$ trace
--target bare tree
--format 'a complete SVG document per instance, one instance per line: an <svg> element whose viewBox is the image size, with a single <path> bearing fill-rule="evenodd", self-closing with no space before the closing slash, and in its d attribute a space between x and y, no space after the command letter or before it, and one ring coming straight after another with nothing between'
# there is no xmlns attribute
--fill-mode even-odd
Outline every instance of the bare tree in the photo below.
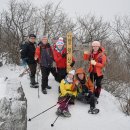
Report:
<svg viewBox="0 0 130 130"><path fill-rule="evenodd" d="M90 14L86 15L86 16L82 18L83 17L79 17L77 18L78 24L78 29L77 27L78 37L79 41L83 44L87 44L95 40L101 41L106 40L109 36L109 31L108 33L109 27L109 23L102 21L104 20L100 17L101 18L97 18L93 15Z"/></svg>
<svg viewBox="0 0 130 130"><path fill-rule="evenodd" d="M9 4L9 10L7 11L2 12L2 16L3 22L1 26L4 34L4 38L3 36L2 40L4 43L7 50L6 51L8 50L8 55L10 60L11 58L13 62L18 63L19 61L19 44L25 40L27 37L29 32L30 33L37 33L38 29L37 25L38 21L38 15L36 14L37 10L37 9L32 6L31 3L27 2L18 2L15 0L11 0Z"/></svg>
<svg viewBox="0 0 130 130"><path fill-rule="evenodd" d="M130 17L126 16L120 17L121 16L116 16L114 22L113 27L112 28L114 32L113 32L115 36L116 34L116 39L118 39L123 46L130 55Z"/></svg>
<svg viewBox="0 0 130 130"><path fill-rule="evenodd" d="M41 23L43 35L48 35L49 37L54 36L66 36L67 32L71 31L73 32L75 25L67 16L63 11L63 9L61 9L60 4L59 2L55 7L54 3L51 2L50 4L50 2L48 3L44 6L41 8L40 13Z"/></svg>

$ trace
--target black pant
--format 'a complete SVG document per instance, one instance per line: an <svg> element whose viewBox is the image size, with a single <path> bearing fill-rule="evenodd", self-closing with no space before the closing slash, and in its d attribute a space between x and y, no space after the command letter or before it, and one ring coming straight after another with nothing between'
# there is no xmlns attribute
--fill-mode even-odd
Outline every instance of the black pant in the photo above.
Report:
<svg viewBox="0 0 130 130"><path fill-rule="evenodd" d="M101 90L101 82L103 78L103 74L102 76L97 76L97 73L90 73L90 78L92 82L95 82L95 95L98 99L99 98Z"/></svg>
<svg viewBox="0 0 130 130"><path fill-rule="evenodd" d="M90 104L90 109L91 107L95 108L95 96L93 94L89 93L88 96L84 95L84 93L79 93L77 97L78 100L84 103Z"/></svg>
<svg viewBox="0 0 130 130"><path fill-rule="evenodd" d="M35 63L33 64L28 64L30 72L30 77L35 77L37 64Z"/></svg>
<svg viewBox="0 0 130 130"><path fill-rule="evenodd" d="M57 68L57 74L55 78L56 81L61 82L61 80L65 78L67 74L66 69L67 68Z"/></svg>
<svg viewBox="0 0 130 130"><path fill-rule="evenodd" d="M48 67L41 66L42 79L42 83L41 81L42 85L41 83L42 90L46 88L48 85L48 77L50 73L51 72L54 77L56 72L55 68L51 67L48 68Z"/></svg>

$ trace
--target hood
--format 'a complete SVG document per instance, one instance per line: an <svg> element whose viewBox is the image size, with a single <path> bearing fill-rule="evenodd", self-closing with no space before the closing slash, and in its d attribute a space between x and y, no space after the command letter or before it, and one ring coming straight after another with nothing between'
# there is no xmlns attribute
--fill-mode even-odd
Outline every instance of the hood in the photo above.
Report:
<svg viewBox="0 0 130 130"><path fill-rule="evenodd" d="M78 68L76 71L76 75L80 73L86 74L85 73L85 72L83 68Z"/></svg>

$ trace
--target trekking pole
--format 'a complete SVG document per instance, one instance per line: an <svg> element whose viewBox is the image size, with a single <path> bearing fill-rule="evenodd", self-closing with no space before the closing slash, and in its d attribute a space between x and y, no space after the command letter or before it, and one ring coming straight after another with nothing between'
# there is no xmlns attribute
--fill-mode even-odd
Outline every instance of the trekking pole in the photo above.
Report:
<svg viewBox="0 0 130 130"><path fill-rule="evenodd" d="M60 116L59 114L51 125L52 128L59 117ZM71 96L67 101L65 107L66 108L68 104L71 99Z"/></svg>
<svg viewBox="0 0 130 130"><path fill-rule="evenodd" d="M56 106L56 105L65 101L67 99L65 99L61 101L56 103L56 104L52 106L40 113L36 115L31 118L28 119L28 121L30 121L35 118L49 110Z"/></svg>
<svg viewBox="0 0 130 130"><path fill-rule="evenodd" d="M40 98L39 91L39 84L38 87L38 98ZM38 72L37 74L37 83L38 81Z"/></svg>
<svg viewBox="0 0 130 130"><path fill-rule="evenodd" d="M37 69L37 84L38 82L38 78L39 72L37 67ZM40 98L39 91L39 84L38 87L38 98Z"/></svg>

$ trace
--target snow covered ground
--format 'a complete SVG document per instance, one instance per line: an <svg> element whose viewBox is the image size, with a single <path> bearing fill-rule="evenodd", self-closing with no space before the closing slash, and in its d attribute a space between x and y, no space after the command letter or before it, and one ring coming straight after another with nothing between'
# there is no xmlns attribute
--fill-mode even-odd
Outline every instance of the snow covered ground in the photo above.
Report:
<svg viewBox="0 0 130 130"><path fill-rule="evenodd" d="M83 104L77 101L76 100L75 105L70 106L70 113L73 115L69 118L59 117L54 126L55 127L51 127L51 125L55 119L57 117L56 116L55 112L58 106L58 105L45 113L42 114L34 119L30 122L28 122L28 129L26 130L86 130L130 130L130 117L123 114L120 109L118 102L113 96L104 90L103 89L100 97L98 106L96 107L100 109L100 114L94 115L88 114L89 105ZM48 90L48 95L43 95L40 88L40 98L38 98L38 89L34 89L29 87L29 77L30 76L26 75L21 78L17 76L22 72L23 68L22 67L12 66L2 66L4 67L0 67L0 97L4 96L4 88L6 85L6 81L4 81L4 80L6 76L10 79L14 79L21 81L27 100L28 104L28 118L31 118L39 113L52 106L56 104L58 95L58 85L59 85L54 79L52 75L49 76L49 85L52 86L52 90ZM40 78L39 81L40 83Z"/></svg>

